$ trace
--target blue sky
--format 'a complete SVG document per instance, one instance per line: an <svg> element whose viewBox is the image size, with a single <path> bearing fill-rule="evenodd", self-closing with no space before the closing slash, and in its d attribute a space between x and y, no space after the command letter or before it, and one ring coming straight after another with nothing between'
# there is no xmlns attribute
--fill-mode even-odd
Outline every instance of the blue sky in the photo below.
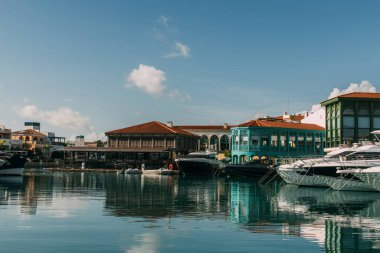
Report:
<svg viewBox="0 0 380 253"><path fill-rule="evenodd" d="M52 131L59 135L69 137L81 134L94 138L107 131L153 120L172 121L176 124L218 124L243 122L258 116L279 115L288 110L292 113L307 110L327 98L334 88L347 89L351 83L361 84L366 79L373 90L379 82L380 31L379 1L248 1L244 0L232 1L195 0L189 1L69 1L13 1L1 0L0 5L0 122L13 130L23 129L23 121L41 121L43 131Z"/></svg>

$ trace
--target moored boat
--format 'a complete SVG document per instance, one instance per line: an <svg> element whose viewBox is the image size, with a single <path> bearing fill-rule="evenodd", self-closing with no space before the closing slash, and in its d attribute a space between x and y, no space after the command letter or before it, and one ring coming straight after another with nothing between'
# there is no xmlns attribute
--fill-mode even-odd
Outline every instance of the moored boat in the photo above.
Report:
<svg viewBox="0 0 380 253"><path fill-rule="evenodd" d="M352 173L353 171L366 169L375 166L380 166L380 147L379 142L375 143L357 144L350 148L341 148L329 154L322 158L303 160L305 161L298 161L292 164L283 165L278 168L278 172L283 179L288 183L306 186L321 186L330 187L336 190L372 191L375 190L361 179Z"/></svg>
<svg viewBox="0 0 380 253"><path fill-rule="evenodd" d="M1 152L0 155L0 175L22 175L24 170L25 163L27 162L27 159L26 155L22 152Z"/></svg>
<svg viewBox="0 0 380 253"><path fill-rule="evenodd" d="M182 174L196 174L211 175L217 173L222 168L224 164L216 158L216 153L212 152L204 151L206 152L197 152L189 153L185 158L179 158L175 159L176 164L177 163L179 170Z"/></svg>
<svg viewBox="0 0 380 253"><path fill-rule="evenodd" d="M274 168L269 164L261 163L258 161L253 160L255 161L250 161L246 163L240 164L228 164L223 167L221 171L222 176L223 175L231 176L246 177L255 177L270 176L275 174L276 172Z"/></svg>

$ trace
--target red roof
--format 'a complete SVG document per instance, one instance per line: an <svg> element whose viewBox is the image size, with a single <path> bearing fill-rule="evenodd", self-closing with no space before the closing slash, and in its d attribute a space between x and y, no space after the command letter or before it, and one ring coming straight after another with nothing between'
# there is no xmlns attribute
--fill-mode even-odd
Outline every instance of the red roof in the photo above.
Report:
<svg viewBox="0 0 380 253"><path fill-rule="evenodd" d="M18 131L11 133L15 135L30 136L47 137L47 135L41 133L35 130L31 129L28 129L24 130Z"/></svg>
<svg viewBox="0 0 380 253"><path fill-rule="evenodd" d="M321 104L325 104L329 101L333 99L340 98L356 98L373 99L380 99L380 93L362 92L353 92L351 93L343 94L326 100L322 102L321 103Z"/></svg>
<svg viewBox="0 0 380 253"><path fill-rule="evenodd" d="M147 123L136 125L129 127L115 130L104 133L107 135L112 134L177 134L191 136L198 137L198 136L178 128L174 127L170 127L160 122L156 121L152 121Z"/></svg>
<svg viewBox="0 0 380 253"><path fill-rule="evenodd" d="M344 94L336 97L345 98L371 98L380 99L380 93L361 92L354 92L352 93Z"/></svg>
<svg viewBox="0 0 380 253"><path fill-rule="evenodd" d="M286 122L278 121L258 120L254 120L247 122L237 126L239 127L255 127L253 126L260 127L264 127L285 128L294 129L311 130L319 130L323 131L326 129L316 124L298 123Z"/></svg>

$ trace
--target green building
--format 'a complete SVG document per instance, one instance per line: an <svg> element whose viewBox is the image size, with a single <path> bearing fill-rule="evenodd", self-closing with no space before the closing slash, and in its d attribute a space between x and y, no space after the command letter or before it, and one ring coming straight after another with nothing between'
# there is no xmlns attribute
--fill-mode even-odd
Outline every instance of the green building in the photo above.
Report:
<svg viewBox="0 0 380 253"><path fill-rule="evenodd" d="M353 92L355 93L344 94L327 100L320 104L326 108L326 142L325 144L326 148L332 148L337 147L342 144L351 144L363 140L369 140L371 131L380 129L380 93Z"/></svg>
<svg viewBox="0 0 380 253"><path fill-rule="evenodd" d="M231 152L233 164L239 164L253 160L273 160L275 163L278 158L295 157L300 157L318 155L323 154L324 144L323 146L325 129L323 127L313 124L309 124L288 122L274 118L267 118L250 121L232 128L232 150Z"/></svg>

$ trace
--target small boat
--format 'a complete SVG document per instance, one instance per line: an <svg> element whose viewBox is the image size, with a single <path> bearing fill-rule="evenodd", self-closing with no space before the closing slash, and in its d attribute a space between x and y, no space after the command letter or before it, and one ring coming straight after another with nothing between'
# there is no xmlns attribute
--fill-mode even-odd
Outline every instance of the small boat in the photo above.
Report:
<svg viewBox="0 0 380 253"><path fill-rule="evenodd" d="M142 170L142 174L147 175L175 175L179 173L179 171L177 170L171 170L167 168L161 168L159 169L144 169Z"/></svg>
<svg viewBox="0 0 380 253"><path fill-rule="evenodd" d="M122 174L142 174L142 171L137 168L132 168L124 169L124 168L119 172L117 173Z"/></svg>
<svg viewBox="0 0 380 253"><path fill-rule="evenodd" d="M24 166L28 159L27 158L24 152L0 152L0 175L18 175L16 176L22 175L24 170Z"/></svg>

